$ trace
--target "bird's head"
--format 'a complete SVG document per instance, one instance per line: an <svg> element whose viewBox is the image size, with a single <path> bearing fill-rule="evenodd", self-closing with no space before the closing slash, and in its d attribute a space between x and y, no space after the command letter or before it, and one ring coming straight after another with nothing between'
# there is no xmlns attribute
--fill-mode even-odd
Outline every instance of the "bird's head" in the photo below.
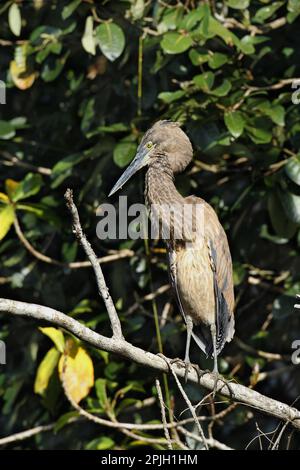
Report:
<svg viewBox="0 0 300 470"><path fill-rule="evenodd" d="M160 158L167 158L171 168L175 174L183 171L192 159L193 152L190 140L180 127L178 123L166 120L162 120L155 123L144 135L138 147L136 155L129 166L124 172L112 189L109 195L110 196L120 189L130 178L134 174L143 167L150 165L154 161Z"/></svg>

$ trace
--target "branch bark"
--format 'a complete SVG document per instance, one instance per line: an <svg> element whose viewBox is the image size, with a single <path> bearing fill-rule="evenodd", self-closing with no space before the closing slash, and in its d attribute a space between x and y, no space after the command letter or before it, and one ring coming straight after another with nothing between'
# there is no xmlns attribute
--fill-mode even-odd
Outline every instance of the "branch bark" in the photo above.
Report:
<svg viewBox="0 0 300 470"><path fill-rule="evenodd" d="M0 313L7 313L16 316L27 317L42 321L48 322L55 326L63 328L91 346L119 355L144 367L148 367L159 372L170 373L170 369L164 359L156 355L134 346L123 338L119 338L115 337L109 338L99 334L86 327L76 320L56 310L44 306L6 299L0 298ZM266 414L290 423L295 428L300 430L300 411L293 407L263 395L242 385L235 383L230 383L230 387L233 394L232 399L236 402L253 408ZM205 374L199 379L196 370L190 369L188 375L188 380L194 383L199 384L212 392L214 386L214 376L209 373ZM178 377L184 378L185 373L185 369L174 363L172 368ZM230 398L230 394L226 386L220 381L218 384L218 389L222 387L222 395Z"/></svg>
<svg viewBox="0 0 300 470"><path fill-rule="evenodd" d="M109 290L106 284L102 270L96 255L85 235L81 226L78 210L73 200L73 193L71 189L67 189L65 196L65 200L72 217L73 225L73 231L75 234L77 239L84 250L93 268L97 282L99 294L103 299L108 313L113 334L113 338L119 340L123 339L121 324L114 304L110 295Z"/></svg>

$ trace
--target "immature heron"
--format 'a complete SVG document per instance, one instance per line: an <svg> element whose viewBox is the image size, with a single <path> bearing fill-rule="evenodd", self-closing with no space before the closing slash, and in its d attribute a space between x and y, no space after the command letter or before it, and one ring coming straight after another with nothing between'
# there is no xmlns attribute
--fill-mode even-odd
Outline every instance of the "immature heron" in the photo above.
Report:
<svg viewBox="0 0 300 470"><path fill-rule="evenodd" d="M123 186L134 173L147 165L145 198L152 217L154 213L153 206L160 217L162 233L169 234L164 237L167 245L171 283L176 295L180 311L186 324L187 334L185 356L186 372L190 363L189 353L191 337L205 354L214 358L215 389L219 377L217 357L227 342L231 341L234 334L234 298L231 256L226 235L213 208L202 199L194 196L183 198L176 188L174 182L174 174L182 172L192 160L193 150L189 139L176 122L164 121L157 121L145 134L138 148L135 158L119 179L111 191L110 196ZM177 215L182 207L202 208L201 226L195 229L195 210L190 218L181 218ZM184 235L180 238L175 237L175 230L180 218L184 223ZM175 210L172 217L167 217L166 208L172 206Z"/></svg>

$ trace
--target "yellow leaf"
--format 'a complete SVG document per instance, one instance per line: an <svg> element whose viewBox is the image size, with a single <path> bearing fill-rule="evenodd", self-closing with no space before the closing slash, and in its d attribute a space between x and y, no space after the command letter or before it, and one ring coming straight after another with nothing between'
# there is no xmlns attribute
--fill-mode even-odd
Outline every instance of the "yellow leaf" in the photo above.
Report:
<svg viewBox="0 0 300 470"><path fill-rule="evenodd" d="M78 346L71 340L68 343L68 348L67 355L61 356L58 369L61 381L63 381L68 393L75 402L78 403L87 396L91 388L94 384L94 370L91 358L83 348Z"/></svg>
<svg viewBox="0 0 300 470"><path fill-rule="evenodd" d="M6 192L10 200L12 200L15 193L17 189L20 184L20 183L12 179L6 179L5 182L5 186Z"/></svg>
<svg viewBox="0 0 300 470"><path fill-rule="evenodd" d="M15 217L15 213L12 205L8 205L1 209L0 210L0 240L1 240L5 237L14 221Z"/></svg>
<svg viewBox="0 0 300 470"><path fill-rule="evenodd" d="M0 202L2 202L6 204L9 203L9 199L7 195L1 192L0 193Z"/></svg>
<svg viewBox="0 0 300 470"><path fill-rule="evenodd" d="M46 390L48 386L49 381L57 365L60 356L60 352L55 348L53 346L47 353L40 364L38 368L35 380L34 387L34 392L38 394L43 395Z"/></svg>
<svg viewBox="0 0 300 470"><path fill-rule="evenodd" d="M39 328L40 331L51 339L55 345L58 350L62 353L64 352L65 341L64 340L64 336L61 330L57 329L53 327L47 327L43 328Z"/></svg>
<svg viewBox="0 0 300 470"><path fill-rule="evenodd" d="M14 60L10 62L10 72L12 80L16 86L18 88L21 90L25 90L29 88L33 85L34 82L36 77L36 73L28 70L23 71L23 67L19 67L15 60Z"/></svg>

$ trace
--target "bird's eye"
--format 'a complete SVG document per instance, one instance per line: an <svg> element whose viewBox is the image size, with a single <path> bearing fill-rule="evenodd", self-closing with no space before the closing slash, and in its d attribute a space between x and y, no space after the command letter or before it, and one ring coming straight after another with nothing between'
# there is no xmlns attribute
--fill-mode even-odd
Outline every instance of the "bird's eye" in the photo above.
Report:
<svg viewBox="0 0 300 470"><path fill-rule="evenodd" d="M150 141L149 140L146 144L146 147L149 149L153 147L153 143Z"/></svg>

